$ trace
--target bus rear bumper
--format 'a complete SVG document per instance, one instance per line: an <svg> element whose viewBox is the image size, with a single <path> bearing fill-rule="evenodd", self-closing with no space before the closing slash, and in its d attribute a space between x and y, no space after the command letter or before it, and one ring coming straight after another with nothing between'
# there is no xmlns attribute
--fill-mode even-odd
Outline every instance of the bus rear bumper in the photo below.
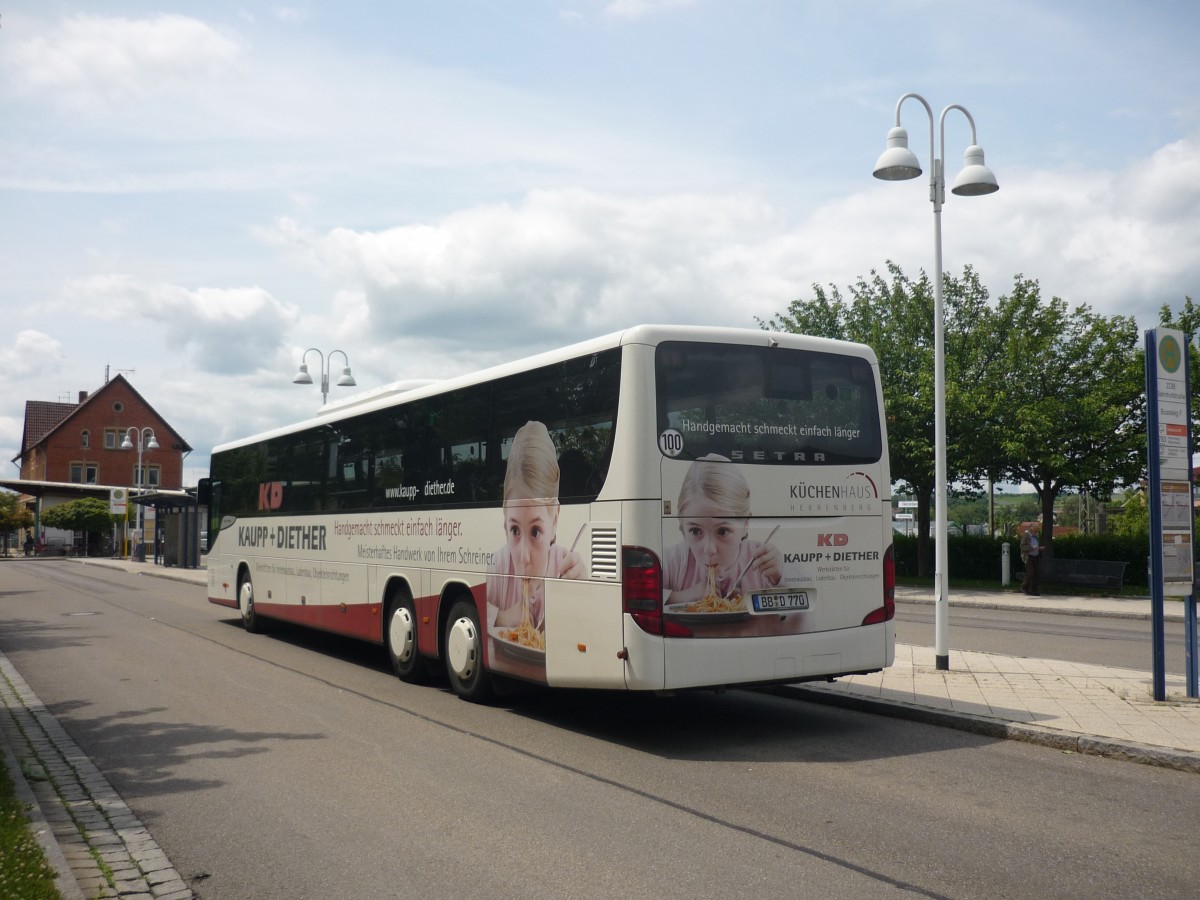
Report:
<svg viewBox="0 0 1200 900"><path fill-rule="evenodd" d="M879 670L894 663L894 623L888 622L833 631L796 635L709 639L662 639L664 654L660 680L653 677L653 666L644 680L634 677L635 667L627 667L627 686L634 690L672 690L745 684L783 683L818 680L854 673Z"/></svg>

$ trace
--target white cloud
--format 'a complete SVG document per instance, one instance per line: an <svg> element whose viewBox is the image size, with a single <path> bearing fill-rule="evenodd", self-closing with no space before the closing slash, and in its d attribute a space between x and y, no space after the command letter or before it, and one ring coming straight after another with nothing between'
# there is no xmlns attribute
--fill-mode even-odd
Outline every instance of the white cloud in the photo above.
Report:
<svg viewBox="0 0 1200 900"><path fill-rule="evenodd" d="M23 412L25 399L31 399L12 392L25 384L45 384L57 375L66 360L66 351L60 341L40 331L26 328L13 335L11 346L0 347L0 379L6 386L6 392L11 398L5 413L11 411L11 415L0 414L0 455L6 461L12 459L19 451L24 425Z"/></svg>
<svg viewBox="0 0 1200 900"><path fill-rule="evenodd" d="M251 372L261 367L284 346L287 330L298 317L297 309L276 299L261 287L189 289L171 284L146 282L127 275L107 274L74 281L68 284L64 293L65 305L92 317L121 322L128 325L151 324L162 330L164 347L169 351L186 349L195 365L205 371L230 373Z"/></svg>
<svg viewBox="0 0 1200 900"><path fill-rule="evenodd" d="M753 326L753 314L787 299L787 293L757 297L758 309L730 302L746 299L745 284L756 261L736 251L744 242L767 243L782 225L777 213L761 200L749 195L678 195L631 198L570 190L531 192L521 204L476 207L459 211L433 224L415 224L372 232L338 228L321 235L281 219L272 238L349 290L360 291L376 335L399 335L419 331L446 345L499 343L514 346L610 331L649 317L671 321L720 321ZM356 303L356 316L363 317L364 309Z"/></svg>
<svg viewBox="0 0 1200 900"><path fill-rule="evenodd" d="M634 20L675 9L693 5L696 0L612 0L604 9L604 16L612 18Z"/></svg>
<svg viewBox="0 0 1200 900"><path fill-rule="evenodd" d="M0 348L0 379L28 378L53 372L62 362L65 357L64 348L60 341L42 332L30 329L25 329L15 333L11 347Z"/></svg>
<svg viewBox="0 0 1200 900"><path fill-rule="evenodd" d="M272 13L278 21L294 25L302 24L310 20L314 14L310 5L281 5L274 6Z"/></svg>
<svg viewBox="0 0 1200 900"><path fill-rule="evenodd" d="M139 19L77 15L65 19L52 28L12 40L6 56L8 73L14 84L28 93L58 98L77 108L105 107L136 99L164 87L221 74L236 63L244 50L239 41L194 18L170 13Z"/></svg>

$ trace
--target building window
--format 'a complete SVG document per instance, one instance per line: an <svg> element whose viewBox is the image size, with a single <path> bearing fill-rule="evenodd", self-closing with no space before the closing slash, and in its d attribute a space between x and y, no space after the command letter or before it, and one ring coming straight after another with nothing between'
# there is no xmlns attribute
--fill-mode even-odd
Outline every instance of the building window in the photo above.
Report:
<svg viewBox="0 0 1200 900"><path fill-rule="evenodd" d="M120 401L115 401L112 405L113 411L118 413L123 410L123 403Z"/></svg>
<svg viewBox="0 0 1200 900"><path fill-rule="evenodd" d="M118 437L119 433L118 429L112 428L107 428L104 432L104 448L110 450L114 450L118 448L119 444Z"/></svg>
<svg viewBox="0 0 1200 900"><path fill-rule="evenodd" d="M145 481L140 481L138 468L135 464L134 469L134 485L149 489L157 489L161 483L161 465L143 465Z"/></svg>
<svg viewBox="0 0 1200 900"><path fill-rule="evenodd" d="M90 440L90 434L89 430L85 429L81 433L81 447L85 449L89 448Z"/></svg>
<svg viewBox="0 0 1200 900"><path fill-rule="evenodd" d="M98 463L74 462L69 463L69 482L75 484L98 484Z"/></svg>

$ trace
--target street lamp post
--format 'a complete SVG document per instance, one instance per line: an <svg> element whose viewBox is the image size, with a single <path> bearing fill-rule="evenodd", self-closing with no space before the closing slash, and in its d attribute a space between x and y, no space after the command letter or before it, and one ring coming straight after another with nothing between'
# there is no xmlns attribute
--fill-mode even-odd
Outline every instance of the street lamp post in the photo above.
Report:
<svg viewBox="0 0 1200 900"><path fill-rule="evenodd" d="M309 348L302 356L302 361L293 380L294 384L313 384L313 377L309 374L306 361L308 354L312 352L317 352L320 359L319 370L321 379L322 407L326 404L330 386L330 369L332 365L332 358L334 354L341 353L346 364L343 368L341 376L336 381L337 386L355 386L356 382L351 373L347 354L343 351L338 349L330 350L327 357L318 348Z"/></svg>
<svg viewBox="0 0 1200 900"><path fill-rule="evenodd" d="M137 440L136 448L137 453L136 488L140 497L144 484L143 449L154 450L159 448L153 429L149 426L139 429L135 426L129 426L119 449L124 450L134 449L135 445L131 439L131 434L136 436ZM139 541L144 544L144 506L139 502L138 507L138 527Z"/></svg>
<svg viewBox="0 0 1200 900"><path fill-rule="evenodd" d="M947 471L946 459L945 360L943 307L943 280L941 210L945 198L944 151L946 116L952 110L960 110L971 126L971 144L965 152L965 166L955 180L952 193L962 196L974 196L992 193L999 189L996 178L984 163L983 149L977 144L974 119L966 108L957 104L949 105L942 111L938 125L940 143L939 154L935 156L933 109L920 94L907 93L897 102L894 127L888 133L887 148L877 162L873 173L875 177L889 181L913 179L923 174L918 159L909 149L907 132L900 124L901 107L906 99L913 98L920 102L928 114L931 168L930 175L930 195L934 216L935 266L934 350L935 360L935 642L936 669L949 670L949 633Z"/></svg>

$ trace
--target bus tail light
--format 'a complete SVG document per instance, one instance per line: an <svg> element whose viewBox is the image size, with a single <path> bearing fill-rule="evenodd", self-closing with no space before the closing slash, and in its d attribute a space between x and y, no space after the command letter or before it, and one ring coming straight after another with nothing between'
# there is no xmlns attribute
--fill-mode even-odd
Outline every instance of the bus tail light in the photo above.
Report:
<svg viewBox="0 0 1200 900"><path fill-rule="evenodd" d="M678 623L666 620L663 614L663 596L661 563L655 553L645 548L625 545L622 549L622 586L623 608L642 630L650 634L672 637L692 637L691 631Z"/></svg>
<svg viewBox="0 0 1200 900"><path fill-rule="evenodd" d="M883 605L869 613L863 620L862 625L877 624L892 620L895 616L895 587L896 583L894 545L889 545L883 559Z"/></svg>

